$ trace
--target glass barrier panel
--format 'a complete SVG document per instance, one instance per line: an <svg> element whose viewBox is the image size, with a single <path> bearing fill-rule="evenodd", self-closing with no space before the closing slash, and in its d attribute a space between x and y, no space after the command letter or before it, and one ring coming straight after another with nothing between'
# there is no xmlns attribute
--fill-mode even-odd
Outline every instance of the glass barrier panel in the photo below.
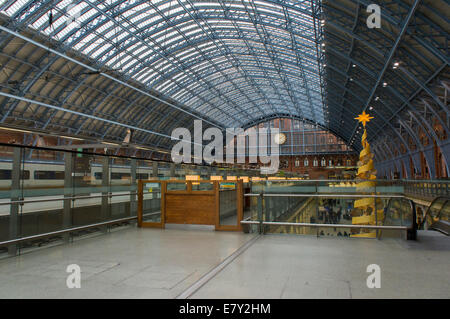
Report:
<svg viewBox="0 0 450 319"><path fill-rule="evenodd" d="M219 194L219 224L225 226L234 226L238 224L238 220L237 219L238 215L237 206L237 183L225 182L227 183L219 183L220 187Z"/></svg>
<svg viewBox="0 0 450 319"><path fill-rule="evenodd" d="M89 224L98 223L106 221L111 218L109 209L110 205L108 205L109 199L107 194L99 193L97 194L91 193L89 198L71 200L72 204L72 208L71 212L72 214L71 219L73 227L89 225Z"/></svg>
<svg viewBox="0 0 450 319"><path fill-rule="evenodd" d="M383 226L400 226L413 227L413 217L414 219L413 207L410 201L406 199L402 198L393 198L388 201L384 213ZM398 238L404 238L405 234L404 231L394 230L380 230L379 235L385 238L389 237Z"/></svg>
<svg viewBox="0 0 450 319"><path fill-rule="evenodd" d="M160 162L159 162L157 163L158 167L158 178L161 180L169 180L170 178L170 166L168 163Z"/></svg>
<svg viewBox="0 0 450 319"><path fill-rule="evenodd" d="M167 185L167 191L186 191L187 189L187 183L174 183L168 182Z"/></svg>
<svg viewBox="0 0 450 319"><path fill-rule="evenodd" d="M64 213L64 202L66 170L65 169L65 152L59 151L32 149L24 148L21 160L21 166L25 171L29 171L28 179L21 179L21 197L25 201L35 201L39 200L40 202L25 203L19 206L19 227L18 237L24 237L61 230L65 228L64 215L69 216L70 212L70 203L66 203L66 210ZM22 243L18 245L21 249L28 248L41 241L30 241L32 242ZM56 235L45 240L49 242L62 239L62 235ZM52 200L50 201L41 201L43 200Z"/></svg>
<svg viewBox="0 0 450 319"><path fill-rule="evenodd" d="M354 208L354 199L334 198L300 197L272 197L264 199L264 214L265 220L277 222L296 223L324 224L344 226L352 224L352 214L356 215ZM350 237L352 233L351 228L333 227L319 227L271 225L265 227L265 231L272 233L277 233L307 235L342 237Z"/></svg>
<svg viewBox="0 0 450 319"><path fill-rule="evenodd" d="M110 194L112 195L109 199L109 219L117 219L131 216L131 190L133 185L132 181L135 180L135 176L136 172L133 173L131 168L132 166L131 159L123 158L118 158L112 157L110 160Z"/></svg>
<svg viewBox="0 0 450 319"><path fill-rule="evenodd" d="M214 183L210 182L192 182L192 190L195 191L213 191L214 189Z"/></svg>
<svg viewBox="0 0 450 319"><path fill-rule="evenodd" d="M152 179L152 163L151 161L143 160L137 160L136 167L136 180L147 180Z"/></svg>
<svg viewBox="0 0 450 319"><path fill-rule="evenodd" d="M66 172L65 167L65 152L59 151L55 151L28 149L24 149L22 164L23 169L28 172L26 175L27 178L22 180L21 186L23 187L23 195L25 199L42 199L48 196L60 196L64 194L64 184Z"/></svg>
<svg viewBox="0 0 450 319"><path fill-rule="evenodd" d="M11 213L20 214L20 206L17 204L14 205L8 204L11 200L19 200L22 196L22 191L19 184L19 189L12 190L12 184L14 149L14 147L0 146L1 161L0 162L0 203L5 204L0 206L0 241L4 241L14 239L19 235L17 228L16 234L10 232ZM25 172L22 172L22 176L20 176L22 183L27 180L29 180L29 170ZM20 149L16 150L19 156L18 159L19 159L18 163L21 168L22 159L20 156ZM6 253L8 248L7 246L0 247L0 253Z"/></svg>
<svg viewBox="0 0 450 319"><path fill-rule="evenodd" d="M317 193L317 186L316 182L312 181L299 182L295 181L271 181L260 181L252 182L251 189L252 193L280 193L284 194L301 193Z"/></svg>
<svg viewBox="0 0 450 319"><path fill-rule="evenodd" d="M251 196L253 197L244 197L244 202L243 221L256 221L260 220L258 212L262 210L258 209L263 205L259 204L262 202L260 198L261 197L257 197ZM243 230L246 233L257 233L258 231L258 225L256 225L242 224ZM250 193L250 189L247 189L247 191L243 191L248 194Z"/></svg>
<svg viewBox="0 0 450 319"><path fill-rule="evenodd" d="M104 156L99 156L88 154L72 154L72 168L68 168L68 171L72 170L72 181L71 179L72 188L71 195L68 191L67 196L82 197L88 198L79 198L67 201L72 203L71 215L70 218L72 227L85 226L95 223L100 223L112 219L108 195L110 194L111 182L111 158ZM100 227L92 229L83 230L76 233L76 235L82 235L101 230L106 230L106 227Z"/></svg>
<svg viewBox="0 0 450 319"><path fill-rule="evenodd" d="M313 197L274 196L256 197L246 197L249 199L245 205L244 220L285 223L302 223L331 225L322 227L287 225L264 225L264 231L270 233L282 233L342 237L360 237L375 238L379 234L376 230L345 227L347 225L361 225L412 226L414 216L412 207L409 200L393 198L351 197L335 197L331 196ZM404 237L405 229L383 232L383 237ZM361 207L361 200L367 205ZM376 209L377 214L373 213Z"/></svg>
<svg viewBox="0 0 450 319"><path fill-rule="evenodd" d="M161 183L155 182L149 182L143 184L143 212L142 210L143 215L142 222L154 222L156 223L161 222Z"/></svg>
<svg viewBox="0 0 450 319"><path fill-rule="evenodd" d="M404 190L403 185L393 183L384 181L373 181L374 185L365 185L356 181L342 180L325 180L321 181L305 180L292 180L288 179L284 180L270 179L266 181L260 181L252 179L252 193L282 193L286 194L291 193L310 194L308 193L325 194L403 194Z"/></svg>

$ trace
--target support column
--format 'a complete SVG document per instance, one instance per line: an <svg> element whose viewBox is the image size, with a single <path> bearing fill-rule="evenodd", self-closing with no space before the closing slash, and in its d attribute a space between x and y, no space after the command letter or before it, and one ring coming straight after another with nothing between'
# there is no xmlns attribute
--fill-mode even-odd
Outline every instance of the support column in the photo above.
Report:
<svg viewBox="0 0 450 319"><path fill-rule="evenodd" d="M424 150L424 155L426 159L427 165L428 163L429 173L430 179L435 179L436 177L436 170L434 158L434 151L432 146Z"/></svg>
<svg viewBox="0 0 450 319"><path fill-rule="evenodd" d="M175 163L171 163L170 166L170 177L171 179L175 179L175 174L176 176L175 171L176 173L175 167Z"/></svg>
<svg viewBox="0 0 450 319"><path fill-rule="evenodd" d="M110 213L109 208L109 197L108 197L104 195L109 195L110 178L109 177L109 157L105 156L102 159L102 195L105 197L102 197L101 206L101 220L98 222L106 221L109 217ZM104 230L102 227L102 230L106 232L107 228L108 227L104 227Z"/></svg>
<svg viewBox="0 0 450 319"><path fill-rule="evenodd" d="M23 149L20 147L14 147L13 152L12 164L11 183L11 201L16 201L21 200L20 185L21 167L20 167ZM16 239L19 234L19 204L10 204L9 229L9 239ZM12 256L17 255L18 246L17 244L13 244L8 247L8 254Z"/></svg>
<svg viewBox="0 0 450 319"><path fill-rule="evenodd" d="M207 166L207 173L208 179L211 179L212 171L212 167L211 166Z"/></svg>
<svg viewBox="0 0 450 319"><path fill-rule="evenodd" d="M152 163L152 177L155 179L159 178L158 177L158 162L154 161Z"/></svg>
<svg viewBox="0 0 450 319"><path fill-rule="evenodd" d="M65 164L64 187L64 196L65 198L74 196L73 187L73 181L74 153L65 152ZM72 212L71 205L72 199L64 199L63 206L63 229L69 228L72 223ZM66 242L70 241L69 240L70 236L69 234L64 234L62 239Z"/></svg>
<svg viewBox="0 0 450 319"><path fill-rule="evenodd" d="M130 192L132 193L136 193L137 191L136 170L137 172L137 163L136 159L132 158L130 163L131 167L130 176L131 174L131 183ZM136 194L130 194L130 207L129 216L136 216L137 214L137 207Z"/></svg>

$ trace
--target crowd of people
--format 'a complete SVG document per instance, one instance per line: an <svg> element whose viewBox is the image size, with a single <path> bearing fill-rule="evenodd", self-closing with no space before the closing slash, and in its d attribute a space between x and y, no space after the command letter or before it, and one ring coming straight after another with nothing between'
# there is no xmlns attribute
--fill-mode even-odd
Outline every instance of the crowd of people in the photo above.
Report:
<svg viewBox="0 0 450 319"><path fill-rule="evenodd" d="M336 199L326 199L321 201L321 205L324 209L319 209L318 215L319 223L330 224L341 224L341 220L351 220L351 212L353 208L352 202L350 200L346 205L345 201L341 201ZM340 229L334 228L335 235L339 236L348 237L350 236L350 234ZM320 231L320 236L325 236L324 229ZM330 232L325 235L330 236Z"/></svg>
<svg viewBox="0 0 450 319"><path fill-rule="evenodd" d="M352 204L348 203L346 211L344 210L341 203L336 199L326 199L323 204L324 210L319 210L319 214L318 218L325 224L339 224L342 218L346 220L351 219L350 214L352 208Z"/></svg>

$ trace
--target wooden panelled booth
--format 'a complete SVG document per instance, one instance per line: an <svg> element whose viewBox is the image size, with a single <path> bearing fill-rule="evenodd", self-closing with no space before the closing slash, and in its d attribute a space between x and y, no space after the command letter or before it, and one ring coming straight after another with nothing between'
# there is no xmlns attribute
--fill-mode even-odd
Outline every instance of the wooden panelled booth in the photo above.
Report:
<svg viewBox="0 0 450 319"><path fill-rule="evenodd" d="M243 217L243 181L220 181L206 180L196 181L174 180L138 180L138 227L163 228L168 224L214 225L216 231L243 231L240 222Z"/></svg>

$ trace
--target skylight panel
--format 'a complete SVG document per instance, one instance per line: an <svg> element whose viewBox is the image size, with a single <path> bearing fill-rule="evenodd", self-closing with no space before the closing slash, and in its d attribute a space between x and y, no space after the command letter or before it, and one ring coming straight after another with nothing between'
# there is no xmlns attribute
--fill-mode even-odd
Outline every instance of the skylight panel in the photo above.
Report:
<svg viewBox="0 0 450 319"><path fill-rule="evenodd" d="M95 30L98 31L96 32L103 33L114 25L115 24L111 21L106 22L108 23L103 24Z"/></svg>
<svg viewBox="0 0 450 319"><path fill-rule="evenodd" d="M44 13L43 15L32 24L32 27L38 30L39 29L47 22L48 22L48 15Z"/></svg>
<svg viewBox="0 0 450 319"><path fill-rule="evenodd" d="M87 54L88 56L91 52L91 51L98 47L101 44L99 43L103 44L103 40L102 42L98 43L100 42L93 42L86 47L83 51L83 53Z"/></svg>
<svg viewBox="0 0 450 319"><path fill-rule="evenodd" d="M192 52L196 49L194 48L189 48L189 49L181 51L174 55L178 58L185 54Z"/></svg>
<svg viewBox="0 0 450 319"><path fill-rule="evenodd" d="M174 99L176 99L183 95L190 94L188 95L192 96L189 92L184 89L179 90L177 93L176 92L173 96Z"/></svg>
<svg viewBox="0 0 450 319"><path fill-rule="evenodd" d="M128 56L128 57L121 62L123 66L122 67L123 70L127 70L131 65L137 62L138 61L134 59Z"/></svg>
<svg viewBox="0 0 450 319"><path fill-rule="evenodd" d="M149 75L149 72L151 72L151 69L148 67L146 67L138 73L136 77L137 80L140 81L144 82L146 81L146 77L150 76Z"/></svg>
<svg viewBox="0 0 450 319"><path fill-rule="evenodd" d="M63 1L59 1L56 5L56 8L60 9L64 9L68 6L74 3L70 0L61 0Z"/></svg>
<svg viewBox="0 0 450 319"><path fill-rule="evenodd" d="M74 22L72 22L60 31L57 35L57 37L62 38L69 33L75 29L78 29L79 27L78 23Z"/></svg>
<svg viewBox="0 0 450 319"><path fill-rule="evenodd" d="M16 13L29 2L31 2L28 0L20 0L16 1L5 10L5 13L10 16L14 15Z"/></svg>
<svg viewBox="0 0 450 319"><path fill-rule="evenodd" d="M129 10L128 10L122 14L126 17L128 17L141 11L146 13L148 15L152 14L155 12L153 8L151 8L149 4L145 2L146 3L142 3L136 6L135 6Z"/></svg>
<svg viewBox="0 0 450 319"><path fill-rule="evenodd" d="M139 21L145 17L148 17L149 15L149 13L147 12L143 12L139 14L140 15L135 16L129 20L133 23L137 23L135 22ZM149 22L144 22L147 23Z"/></svg>
<svg viewBox="0 0 450 319"><path fill-rule="evenodd" d="M100 54L113 47L111 44L107 43L101 47L95 51L96 52L90 53L90 54L92 58L97 58Z"/></svg>
<svg viewBox="0 0 450 319"><path fill-rule="evenodd" d="M97 35L93 33L90 33L79 42L75 44L74 48L78 50L79 49L89 43L92 42L93 39L97 37ZM85 53L88 50L84 50Z"/></svg>
<svg viewBox="0 0 450 319"><path fill-rule="evenodd" d="M149 53L148 51L148 47L144 46L142 46L138 49L133 51L127 50L130 52L134 55L140 57L138 58L142 58Z"/></svg>
<svg viewBox="0 0 450 319"><path fill-rule="evenodd" d="M170 83L170 80L167 80L165 81L161 84L156 86L155 88L156 90L160 90L163 91L166 86Z"/></svg>
<svg viewBox="0 0 450 319"><path fill-rule="evenodd" d="M93 8L92 8L86 12L79 17L78 20L80 23L81 24L86 21L90 18L95 14L97 13L97 10Z"/></svg>
<svg viewBox="0 0 450 319"><path fill-rule="evenodd" d="M48 34L52 33L52 32L62 25L68 22L68 17L64 16L61 16L55 20L53 21L52 26L48 26L44 31L45 32Z"/></svg>

